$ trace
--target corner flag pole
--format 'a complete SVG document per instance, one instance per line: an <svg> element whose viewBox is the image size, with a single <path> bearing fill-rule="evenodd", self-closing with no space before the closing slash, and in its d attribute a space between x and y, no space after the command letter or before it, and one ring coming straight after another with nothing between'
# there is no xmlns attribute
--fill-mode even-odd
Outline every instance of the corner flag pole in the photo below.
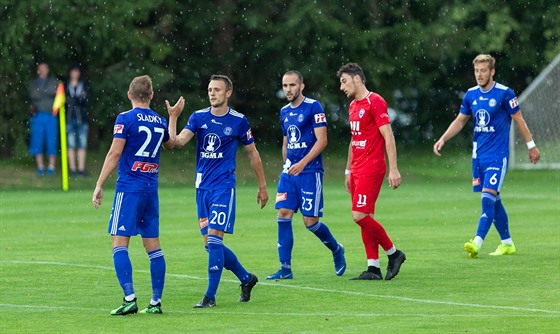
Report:
<svg viewBox="0 0 560 334"><path fill-rule="evenodd" d="M68 191L69 187L68 182L68 165L67 148L66 127L65 104L64 86L61 81L58 86L53 107L53 115L59 114L60 148L61 146L61 161L62 183L62 187L63 191Z"/></svg>

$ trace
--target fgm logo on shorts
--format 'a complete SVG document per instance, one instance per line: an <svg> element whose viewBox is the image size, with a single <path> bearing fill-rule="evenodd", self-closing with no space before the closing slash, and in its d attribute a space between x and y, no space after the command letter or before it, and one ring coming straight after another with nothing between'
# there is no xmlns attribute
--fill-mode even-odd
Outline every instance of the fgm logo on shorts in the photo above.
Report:
<svg viewBox="0 0 560 334"><path fill-rule="evenodd" d="M473 186L477 186L481 184L480 182L480 178L473 178L472 180L472 184Z"/></svg>
<svg viewBox="0 0 560 334"><path fill-rule="evenodd" d="M276 196L276 203L282 201L287 200L287 193L277 193Z"/></svg>
<svg viewBox="0 0 560 334"><path fill-rule="evenodd" d="M202 218L200 219L199 220L199 225L200 229L202 229L208 226L208 218Z"/></svg>

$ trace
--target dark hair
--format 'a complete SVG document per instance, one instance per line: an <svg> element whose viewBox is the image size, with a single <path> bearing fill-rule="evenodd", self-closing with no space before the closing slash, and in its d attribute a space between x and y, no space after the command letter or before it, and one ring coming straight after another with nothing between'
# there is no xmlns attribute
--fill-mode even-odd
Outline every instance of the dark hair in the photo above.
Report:
<svg viewBox="0 0 560 334"><path fill-rule="evenodd" d="M226 91L233 91L233 84L230 78L224 75L215 74L210 77L210 81L222 81L224 82L226 87Z"/></svg>
<svg viewBox="0 0 560 334"><path fill-rule="evenodd" d="M295 70L288 70L284 75L284 76L289 75L297 75L299 83L303 83L303 77L301 73L299 71Z"/></svg>
<svg viewBox="0 0 560 334"><path fill-rule="evenodd" d="M367 82L366 81L365 75L361 67L356 63L348 63L344 65L340 67L340 68L337 72L337 77L339 78L345 73L349 75L353 78L354 76L359 75L363 83Z"/></svg>
<svg viewBox="0 0 560 334"><path fill-rule="evenodd" d="M147 75L142 75L144 76L139 76L134 78L130 84L129 91L131 95L135 101L144 102L149 102L151 98L153 91L152 86L152 82L151 78Z"/></svg>

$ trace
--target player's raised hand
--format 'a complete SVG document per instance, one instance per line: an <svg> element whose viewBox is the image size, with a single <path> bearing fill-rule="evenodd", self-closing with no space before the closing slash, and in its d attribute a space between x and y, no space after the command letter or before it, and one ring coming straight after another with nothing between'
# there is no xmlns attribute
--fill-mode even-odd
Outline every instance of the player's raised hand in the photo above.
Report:
<svg viewBox="0 0 560 334"><path fill-rule="evenodd" d="M102 203L103 194L103 190L100 186L96 186L96 187L93 193L92 204L96 210L98 208Z"/></svg>
<svg viewBox="0 0 560 334"><path fill-rule="evenodd" d="M264 208L267 203L269 198L268 193L266 187L259 187L259 189L257 195L257 203L260 204L262 210Z"/></svg>
<svg viewBox="0 0 560 334"><path fill-rule="evenodd" d="M394 169L390 170L388 179L390 187L393 189L397 189L400 185L402 180L401 177L400 172L397 170L399 169Z"/></svg>
<svg viewBox="0 0 560 334"><path fill-rule="evenodd" d="M534 147L528 150L529 159L531 163L535 164L539 161L540 157L540 152L537 147Z"/></svg>
<svg viewBox="0 0 560 334"><path fill-rule="evenodd" d="M170 117L179 117L182 112L183 108L184 108L185 102L184 98L181 96L174 106L171 106L168 100L165 100L166 106Z"/></svg>
<svg viewBox="0 0 560 334"><path fill-rule="evenodd" d="M440 150L441 150L445 143L443 140L444 139L440 139L434 144L433 149L434 153L438 156L441 156Z"/></svg>

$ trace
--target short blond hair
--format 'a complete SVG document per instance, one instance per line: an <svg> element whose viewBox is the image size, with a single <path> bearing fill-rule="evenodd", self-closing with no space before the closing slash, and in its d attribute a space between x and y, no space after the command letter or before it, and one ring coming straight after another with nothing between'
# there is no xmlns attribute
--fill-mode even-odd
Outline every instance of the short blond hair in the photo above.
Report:
<svg viewBox="0 0 560 334"><path fill-rule="evenodd" d="M494 69L495 65L495 58L488 54L478 54L474 59L472 63L473 63L473 66L479 63L487 63L489 64L489 68L490 70Z"/></svg>
<svg viewBox="0 0 560 334"><path fill-rule="evenodd" d="M152 82L151 78L147 75L142 75L144 76L139 76L134 78L130 84L129 91L132 97L135 101L144 102L149 102L153 93Z"/></svg>

